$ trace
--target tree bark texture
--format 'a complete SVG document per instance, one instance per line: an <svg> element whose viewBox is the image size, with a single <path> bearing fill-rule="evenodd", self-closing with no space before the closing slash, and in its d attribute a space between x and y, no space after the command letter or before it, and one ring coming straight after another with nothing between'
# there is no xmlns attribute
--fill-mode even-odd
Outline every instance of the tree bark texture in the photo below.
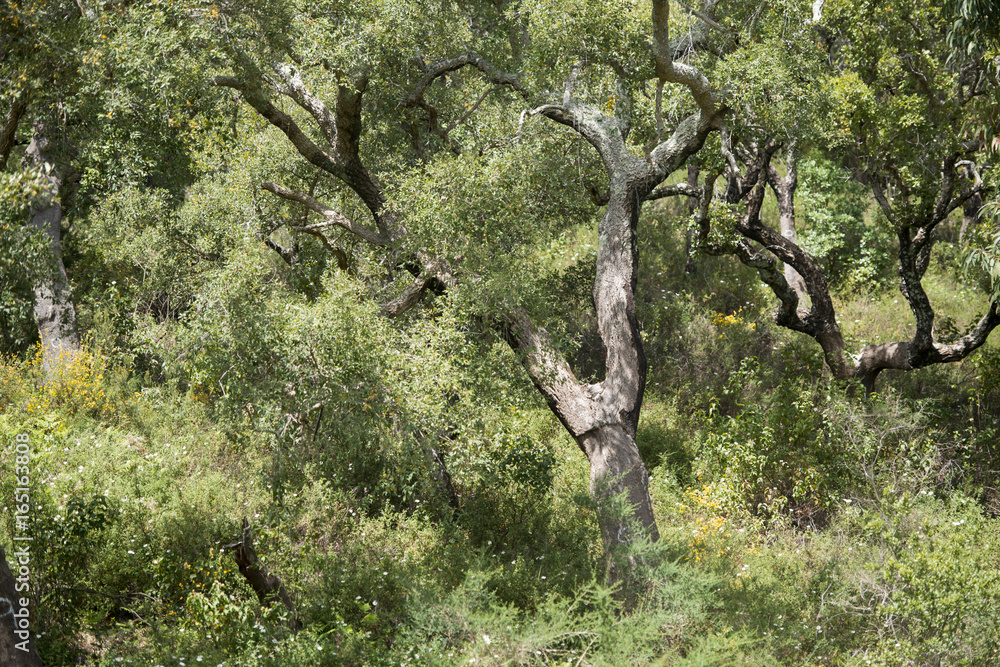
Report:
<svg viewBox="0 0 1000 667"><path fill-rule="evenodd" d="M32 640L23 638L14 631L25 632L19 625L23 611L20 604L21 600L28 593L16 591L16 581L8 564L5 550L0 545L0 664L4 667L40 667L42 663ZM32 616L27 616L28 626L36 624ZM30 604L26 609L33 615L34 609Z"/></svg>
<svg viewBox="0 0 1000 667"><path fill-rule="evenodd" d="M40 171L47 182L45 190L31 208L32 224L46 235L53 262L50 270L42 273L42 279L34 286L35 300L34 310L43 354L43 368L46 374L61 360L66 361L80 351L80 341L75 310L71 297L61 247L61 228L62 212L59 195L61 180L57 169L47 156L48 142L42 123L36 123L33 138L27 149L27 157L31 166Z"/></svg>
<svg viewBox="0 0 1000 667"><path fill-rule="evenodd" d="M797 246L796 221L794 203L794 195L797 185L797 173L794 158L790 156L786 162L787 170L786 176L782 177L772 163L768 165L768 180L777 199L781 235ZM806 295L807 291L805 283L802 277L791 264L785 263L784 268L785 280L801 299Z"/></svg>
<svg viewBox="0 0 1000 667"><path fill-rule="evenodd" d="M257 595L261 605L266 605L279 600L290 614L289 626L293 629L298 629L299 622L294 604L282 581L260 562L253 546L252 532L247 519L243 518L241 542L225 545L224 549L233 550L235 559L242 574L247 582Z"/></svg>
<svg viewBox="0 0 1000 667"><path fill-rule="evenodd" d="M708 212L714 188L707 181L699 214L700 242L703 250L712 255L733 254L744 264L755 269L763 282L769 286L780 302L774 314L775 324L811 336L821 345L825 360L835 377L845 380L850 374L850 364L845 353L845 343L837 321L825 274L818 262L798 245L795 239L765 226L759 217L768 181L780 199L784 199L786 210L794 221L794 179L782 178L770 164L776 144L769 142L763 146L754 147L754 155L745 174L730 172L724 200L731 205L745 200L745 211L735 227L740 237L732 244L710 241L710 224ZM801 293L788 280L789 266L801 281L804 293L809 295L811 303L808 309L800 306ZM783 262L786 270L778 270L775 259Z"/></svg>

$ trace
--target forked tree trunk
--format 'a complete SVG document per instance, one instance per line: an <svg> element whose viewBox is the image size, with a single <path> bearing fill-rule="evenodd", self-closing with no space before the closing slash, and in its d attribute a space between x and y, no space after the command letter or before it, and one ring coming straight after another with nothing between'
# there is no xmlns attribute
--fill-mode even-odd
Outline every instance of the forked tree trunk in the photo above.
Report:
<svg viewBox="0 0 1000 667"><path fill-rule="evenodd" d="M955 209L969 202L981 196L982 186L978 179L970 186L957 191L956 157L943 159L935 207L913 215L914 208L904 195L897 196L898 203L890 203L878 180L861 174L860 181L871 188L886 217L897 228L900 288L917 322L911 339L867 345L853 358L845 353L845 342L837 324L835 311L823 270L816 261L787 234L779 234L761 224L759 215L764 185L759 179L760 170L766 167L769 182L786 210L793 211L794 180L780 178L770 163L771 155L768 150L758 150L758 157L752 168L754 175L736 194L739 200L747 196L747 212L737 225L737 230L744 238L735 245L735 253L743 263L754 268L779 299L775 320L778 325L812 336L822 348L826 362L835 378L859 380L870 394L881 372L886 369L911 370L935 364L961 361L984 344L993 330L1000 326L1000 302L989 303L987 312L969 326L965 335L948 342L937 340L934 329L935 311L921 282L930 262L935 229ZM799 307L800 291L792 287L792 281L776 270L774 257L793 268L802 279L812 303L809 309ZM707 215L703 214L702 241L707 250L714 252L707 242ZM706 211L711 188L706 188L701 210ZM766 251L752 248L746 240L756 241ZM715 248L716 254L734 252L728 248Z"/></svg>
<svg viewBox="0 0 1000 667"><path fill-rule="evenodd" d="M618 80L614 116L572 97L578 67L568 80L562 104L544 104L532 111L573 129L597 150L609 176L610 194L606 212L599 226L599 249L593 297L601 339L605 348L605 380L593 385L581 383L541 327L536 327L522 308L504 314L509 343L522 354L530 377L591 462L591 486L601 507L608 494L623 492L632 506L624 518L612 512L599 512L606 548L629 539L629 525L639 525L654 540L658 536L648 492L648 474L640 458L635 439L647 371L634 302L637 270L636 229L641 204L665 179L701 148L709 133L720 128L722 113L716 91L696 66L674 61L669 31L669 0L652 0L653 55L660 87L669 82L687 87L699 110L681 121L669 136L659 136L642 158L627 144L632 114L632 82ZM376 246L388 247L407 234L396 218L386 210L381 184L365 169L359 156L362 96L368 80L339 88L336 106L331 110L309 91L293 67L278 67L268 85L231 76L214 77L213 84L239 90L247 103L288 137L303 158L343 182L366 203L374 219L377 230L355 222L309 195L265 181L261 187L281 197L301 204L325 217L330 225L340 227ZM475 67L496 86L512 87L528 102L533 98L515 76L502 72L473 52L423 66L424 75L403 105L430 109L422 95L437 78L467 66ZM382 308L385 316L396 316L415 303L432 278L448 286L453 279L447 266L428 256L420 260L427 268L399 300ZM322 148L262 91L266 88L289 98L312 116L327 145ZM656 123L662 128L659 106Z"/></svg>
<svg viewBox="0 0 1000 667"><path fill-rule="evenodd" d="M43 355L43 368L46 374L61 361L66 362L81 350L75 310L71 297L61 247L61 224L62 212L59 195L61 182L57 168L48 159L47 151L48 145L44 125L36 122L33 138L27 149L27 157L30 164L42 173L47 186L31 209L32 224L46 235L53 264L41 273L41 277L34 287L35 299L34 309Z"/></svg>
<svg viewBox="0 0 1000 667"><path fill-rule="evenodd" d="M591 491L597 505L599 524L607 557L616 556L619 546L638 537L637 530L653 541L659 537L648 489L649 477L635 441L646 381L647 364L634 302L638 271L637 227L642 203L655 187L699 150L714 126L714 113L697 113L682 121L671 135L643 160L632 154L625 143L628 121L606 116L599 110L571 99L562 105L547 105L535 111L582 134L600 154L609 178L609 200L599 225L596 274L592 293L598 328L605 355L604 381L594 384L581 384L563 356L557 352L543 329L535 326L523 311L508 315L507 322L512 345L522 353L527 370L551 408L586 455L591 467ZM622 508L608 499L622 494L629 507ZM613 579L625 573L612 571Z"/></svg>

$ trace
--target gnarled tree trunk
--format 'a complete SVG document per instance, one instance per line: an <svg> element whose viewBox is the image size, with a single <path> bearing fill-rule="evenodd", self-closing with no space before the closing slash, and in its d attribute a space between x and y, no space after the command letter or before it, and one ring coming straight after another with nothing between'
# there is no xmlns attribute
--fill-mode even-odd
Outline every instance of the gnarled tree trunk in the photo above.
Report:
<svg viewBox="0 0 1000 667"><path fill-rule="evenodd" d="M62 212L59 195L61 180L57 169L47 156L48 142L42 123L35 123L33 138L27 149L27 158L31 166L41 172L47 182L47 187L32 207L31 212L33 225L45 234L51 251L52 263L51 269L42 273L42 277L34 287L35 297L35 313L43 355L43 367L46 374L61 360L65 361L79 352L80 344L75 309L71 299L67 276L61 250L61 228Z"/></svg>
<svg viewBox="0 0 1000 667"><path fill-rule="evenodd" d="M629 517L601 511L600 520L606 548L629 538L629 525L637 525L653 539L658 536L648 491L648 476L635 442L646 377L646 364L635 307L637 268L636 226L643 201L673 194L693 196L696 187L656 187L700 149L710 132L720 127L721 112L717 94L702 73L692 65L674 61L669 35L669 1L654 0L652 13L655 71L659 86L672 82L686 87L700 110L680 122L669 136L659 136L642 158L627 142L633 105L630 97L636 83L624 69L618 68L615 116L573 97L573 86L582 63L569 78L561 104L545 104L531 111L574 129L598 151L610 182L606 211L599 226L599 246L593 299L605 355L605 380L596 384L581 383L541 327L537 327L523 309L503 314L511 345L521 353L529 375L591 462L591 488L601 508L609 494L624 493L633 507ZM397 215L386 207L381 184L363 166L359 151L362 124L361 101L368 82L365 77L339 87L336 104L331 109L310 92L295 67L279 65L266 76L241 58L240 76L217 76L212 83L239 91L246 102L283 133L306 161L342 182L364 202L373 216L374 227L350 218L308 194L265 181L260 187L286 200L297 202L325 219L321 224L300 227L301 231L341 228L372 245L390 250L408 234ZM427 110L429 131L439 136L453 153L462 153L461 147L436 120L436 110L423 96L437 79L467 66L478 70L496 87L511 88L529 102L535 99L513 75L501 71L476 53L470 52L430 63L419 62L424 75L402 102L405 107ZM417 254L424 268L404 293L381 309L386 316L396 316L414 305L434 280L446 286L454 282L447 262ZM294 119L271 102L268 92L289 98L314 119L318 132L305 133ZM414 149L421 151L414 124ZM657 109L657 127L664 126Z"/></svg>
<svg viewBox="0 0 1000 667"><path fill-rule="evenodd" d="M964 335L952 341L938 341L934 329L935 311L921 282L929 265L935 228L953 211L982 194L983 185L975 175L957 168L955 155L943 160L934 207L919 210L913 207L900 187L896 202L891 202L877 179L862 172L856 174L860 181L870 187L883 212L896 228L899 247L900 290L917 321L911 340L866 345L856 357L847 356L824 272L815 259L798 245L793 235L785 233L785 213L793 213L794 179L780 177L770 163L774 146L773 141L763 148L755 147L757 155L746 175L731 174L727 197L731 204L746 198L747 211L736 226L742 238L732 247L709 243L707 211L712 188L706 183L700 216L702 248L713 254L736 254L743 263L754 268L779 299L775 320L778 325L809 335L821 346L828 367L835 378L859 380L870 394L878 377L884 369L911 370L934 364L961 361L984 344L992 331L1000 325L1000 303L989 303L987 312L971 325ZM782 216L782 234L763 226L759 215L763 197L763 172L777 195ZM789 268L802 282L811 302L808 309L799 306L802 293L789 278ZM973 182L961 190L955 181L961 176ZM776 271L775 258L785 263L785 274ZM751 245L751 241L760 245L759 249Z"/></svg>
<svg viewBox="0 0 1000 667"><path fill-rule="evenodd" d="M607 555L613 555L620 544L632 540L634 526L656 541L658 534L648 489L649 475L641 459L635 440L645 387L647 366L635 306L638 265L636 229L643 201L660 195L653 190L702 146L709 133L718 127L718 113L712 94L696 95L706 106L677 125L672 135L650 152L646 160L634 156L625 142L629 129L627 106L618 117L608 117L601 111L567 96L562 105L546 105L534 111L577 131L599 152L610 182L607 207L598 227L598 248L593 297L599 332L605 350L605 374L603 382L587 385L578 381L565 359L555 351L543 329L535 327L523 311L507 317L513 345L522 353L526 368L550 406L588 458L591 468L591 492L598 504L598 519ZM631 508L623 516L608 499L622 493ZM690 85L705 94L698 80ZM690 188L681 188L675 194L690 194Z"/></svg>
<svg viewBox="0 0 1000 667"><path fill-rule="evenodd" d="M592 389L596 421L594 427L576 438L591 464L591 493L599 500L624 492L633 508L633 516L651 539L659 539L648 491L648 474L639 454L635 440L646 380L647 364L635 309L635 289L637 284L638 258L635 233L641 206L641 196L633 185L613 182L610 201L598 229L599 242L593 298L599 333L605 348L605 381ZM599 509L599 522L606 547L628 540L628 529L624 518Z"/></svg>

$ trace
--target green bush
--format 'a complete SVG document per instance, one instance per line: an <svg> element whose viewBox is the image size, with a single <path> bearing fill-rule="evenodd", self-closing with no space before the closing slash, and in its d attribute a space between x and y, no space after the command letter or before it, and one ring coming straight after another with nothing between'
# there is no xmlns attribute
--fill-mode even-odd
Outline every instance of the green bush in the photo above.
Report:
<svg viewBox="0 0 1000 667"><path fill-rule="evenodd" d="M843 454L838 442L828 436L823 410L827 397L810 383L785 379L774 392L751 404L745 404L736 416L724 416L714 411L709 412L705 438L696 464L701 479L711 485L711 494L727 513L752 516L764 524L777 524L786 519L801 527L823 526L839 493L845 484ZM730 380L731 391L742 391L757 371L756 361L748 358Z"/></svg>

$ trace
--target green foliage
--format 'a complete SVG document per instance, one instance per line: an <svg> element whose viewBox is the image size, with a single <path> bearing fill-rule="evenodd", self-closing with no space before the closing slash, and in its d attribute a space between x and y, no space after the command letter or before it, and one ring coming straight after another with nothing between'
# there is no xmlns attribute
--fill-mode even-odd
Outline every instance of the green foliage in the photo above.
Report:
<svg viewBox="0 0 1000 667"><path fill-rule="evenodd" d="M728 258L698 259L686 274L687 201L648 203L638 224L639 280L635 304L650 365L637 445L652 474L651 493L662 531L658 544L635 538L603 560L585 457L539 400L498 329L497 311L521 306L542 322L582 378L600 382L604 355L588 293L594 279L594 224L601 211L586 194L607 188L595 151L572 131L523 110L559 98L577 62L574 96L614 115L632 108L631 146L637 158L657 133L646 2L236 2L215 6L154 1L104 5L58 2L0 6L0 103L31 102L16 142L25 145L35 119L50 123L64 185L69 273L91 345L71 364L46 377L31 355L30 286L41 248L23 224L35 185L27 174L0 175L0 324L6 357L0 367L0 439L29 432L35 447L32 463L39 642L46 664L146 665L653 664L667 665L990 664L997 662L997 477L998 352L991 344L961 365L887 377L883 396L852 396L816 377L820 355L767 321L773 303L757 275ZM717 4L718 31L678 6L670 13L674 43L724 91L734 136L795 139L800 150L800 236L828 273L848 340L908 331L907 309L879 291L892 279L890 228L835 164L892 165L913 197L912 213L927 205L941 165L926 156L967 142L993 98L961 106L950 97L962 74L948 64L948 17L928 3L826 1L818 31L808 2ZM325 220L259 188L266 179L309 193L360 224L371 223L371 211L336 179L323 177L229 89L209 85L216 74L267 77L287 62L327 105L366 74L360 158L387 194L384 212L408 232L385 247L372 247L327 224L322 240L293 228ZM261 606L227 550L248 518L261 562L287 585L302 627L295 633L281 604ZM926 272L940 332L955 331L973 315L954 271L955 251ZM474 51L517 77L530 102L471 67L451 71L425 90L424 106L407 103L428 62ZM455 283L428 288L419 307L389 321L377 305L403 293L426 256L448 259ZM968 275L994 293L995 231L986 215L971 248ZM694 109L681 86L667 85L660 105L666 126ZM308 112L276 93L270 101L306 128ZM704 171L724 167L715 136L700 159ZM724 230L732 231L736 210L715 207ZM9 508L13 481L0 478L0 504ZM620 499L600 511L629 512ZM4 512L5 547L14 527Z"/></svg>
<svg viewBox="0 0 1000 667"><path fill-rule="evenodd" d="M825 398L814 387L787 380L780 383L766 396L744 405L737 415L726 417L710 410L706 439L697 463L700 478L709 484L706 490L726 512L739 515L746 514L766 523L780 522L787 518L801 527L824 524L842 486L843 454L835 440L827 435L821 408ZM756 380L757 362L746 358L738 371L730 375L730 390L752 394L752 383Z"/></svg>
<svg viewBox="0 0 1000 667"><path fill-rule="evenodd" d="M832 287L850 290L870 291L895 279L891 254L885 251L895 243L882 215L870 215L871 204L862 187L848 180L848 175L826 160L810 159L799 163L799 184L795 194L800 207L802 226L798 231L801 246L822 263L826 276Z"/></svg>
<svg viewBox="0 0 1000 667"><path fill-rule="evenodd" d="M29 206L44 186L35 173L25 172L0 173L0 295L0 354L8 355L25 353L37 339L37 329L33 320L34 284L49 267L45 237L27 223L29 219Z"/></svg>
<svg viewBox="0 0 1000 667"><path fill-rule="evenodd" d="M1000 300L1000 203L990 202L980 210L982 225L974 231L972 240L963 267L966 278L974 276L978 278L981 286L989 296L991 302L995 303Z"/></svg>
<svg viewBox="0 0 1000 667"><path fill-rule="evenodd" d="M1000 47L1000 21L998 21L994 6L987 0L949 0L943 4L942 13L945 19L954 21L947 29L947 40L950 47L963 56L981 56L991 48Z"/></svg>
<svg viewBox="0 0 1000 667"><path fill-rule="evenodd" d="M970 553L996 550L995 538L976 517L962 514L949 525L931 523L914 536L912 547L897 557L890 558L886 565L886 575L895 583L898 593L885 611L888 616L898 618L908 641L897 651L911 660L927 663L961 656L973 664L1000 655L1000 645L997 640L997 621L993 612L1000 597L1000 577L992 566L979 558L969 558Z"/></svg>
<svg viewBox="0 0 1000 667"><path fill-rule="evenodd" d="M968 140L980 122L984 109L996 106L995 87L986 87L976 104L966 104L967 99L960 91L960 72L947 64L952 52L943 38L949 19L936 3L881 3L877 5L845 1L824 4L823 23L838 37L831 50L831 63L836 64L822 81L825 99L821 135L832 155L853 165L867 164L873 175L890 180L906 194L893 202L895 225L913 216L928 215L937 197L940 162L946 155L962 153L962 142ZM980 142L978 152L986 148L987 141Z"/></svg>
<svg viewBox="0 0 1000 667"><path fill-rule="evenodd" d="M418 246L433 250L437 256L451 260L461 257L461 265L477 276L476 284L465 299L481 308L518 294L510 294L512 279L519 285L531 280L530 273L537 270L536 252L576 224L593 221L593 207L575 192L567 192L561 185L575 175L559 153L565 136L542 132L540 127L531 131L531 143L515 144L479 157L443 155L406 175L393 198L405 218Z"/></svg>

